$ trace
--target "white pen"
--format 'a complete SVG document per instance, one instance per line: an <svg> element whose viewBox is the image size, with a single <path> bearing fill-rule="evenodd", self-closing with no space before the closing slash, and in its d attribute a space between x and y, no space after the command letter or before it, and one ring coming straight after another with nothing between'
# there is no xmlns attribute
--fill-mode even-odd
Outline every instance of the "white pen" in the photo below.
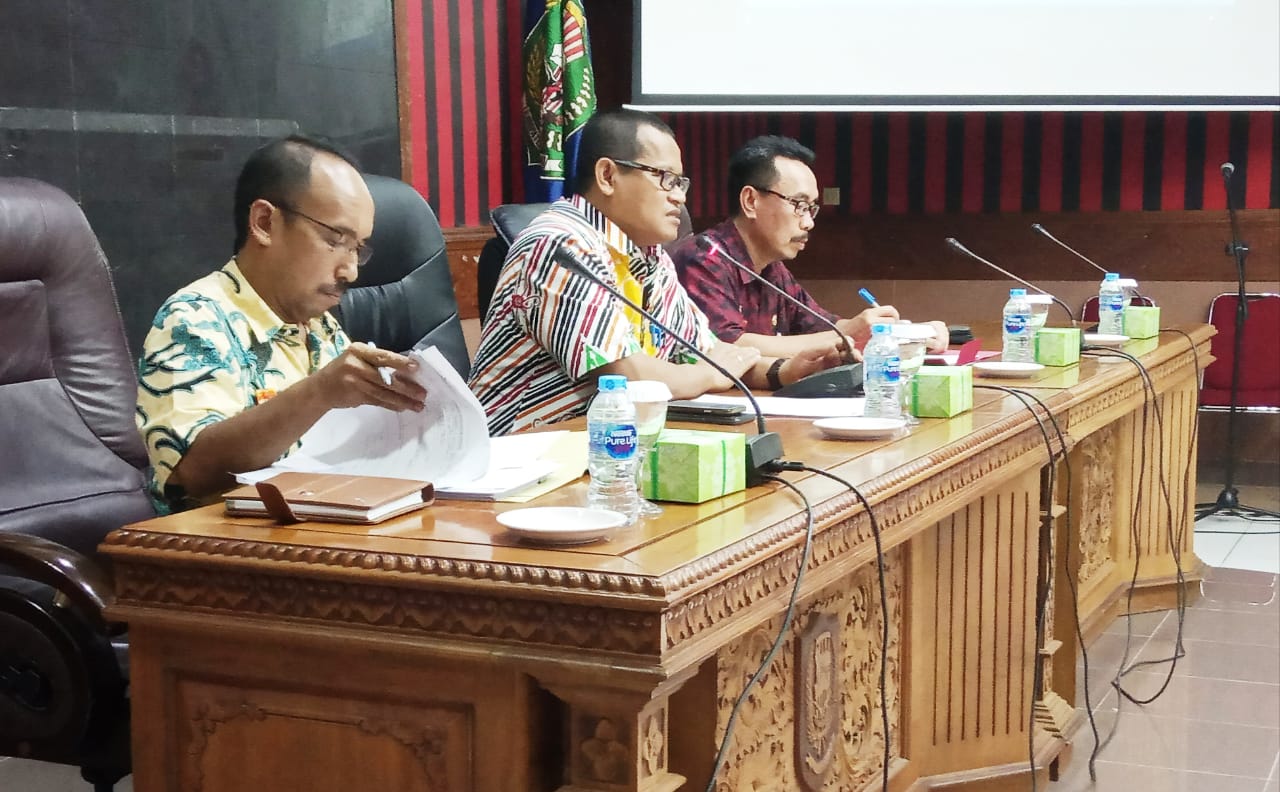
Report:
<svg viewBox="0 0 1280 792"><path fill-rule="evenodd" d="M378 370L384 385L388 387L392 387L392 381L394 370L392 367L379 366ZM377 349L377 345L371 341L366 344L372 349Z"/></svg>

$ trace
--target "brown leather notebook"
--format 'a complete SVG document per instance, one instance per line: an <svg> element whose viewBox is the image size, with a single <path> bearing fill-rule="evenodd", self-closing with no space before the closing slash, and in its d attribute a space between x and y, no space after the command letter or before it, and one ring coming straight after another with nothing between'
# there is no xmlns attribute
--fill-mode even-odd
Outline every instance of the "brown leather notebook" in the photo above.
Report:
<svg viewBox="0 0 1280 792"><path fill-rule="evenodd" d="M373 524L429 505L434 499L434 486L428 482L391 478L318 473L284 472L257 484L242 486L223 494L227 514L245 516L269 516L284 525L307 520L363 524Z"/></svg>

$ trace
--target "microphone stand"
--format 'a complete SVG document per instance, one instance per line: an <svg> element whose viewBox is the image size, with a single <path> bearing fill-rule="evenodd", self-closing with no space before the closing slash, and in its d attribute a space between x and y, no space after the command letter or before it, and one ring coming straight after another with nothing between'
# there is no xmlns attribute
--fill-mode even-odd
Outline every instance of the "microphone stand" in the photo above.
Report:
<svg viewBox="0 0 1280 792"><path fill-rule="evenodd" d="M821 322L837 335L841 343L846 364L857 362L854 350L854 346L848 336L840 330L835 324L758 273L753 268L749 267L736 259L714 240L702 233L697 238L697 242L700 246L704 244L707 248L720 254L733 265L783 298Z"/></svg>
<svg viewBox="0 0 1280 792"><path fill-rule="evenodd" d="M863 395L863 364L856 359L853 342L835 324L733 257L711 238L703 234L697 237L697 245L719 252L726 260L785 299L825 324L840 339L845 363L825 370L813 373L774 392L774 396L798 398L835 397L855 397Z"/></svg>
<svg viewBox="0 0 1280 792"><path fill-rule="evenodd" d="M1072 309L1062 300L1056 296L984 258L971 251L954 237L949 237L945 240L947 245L964 255L981 263L993 269L1009 278L1026 286L1034 291L1049 297L1066 312L1070 321L1074 325L1076 320Z"/></svg>
<svg viewBox="0 0 1280 792"><path fill-rule="evenodd" d="M643 307L630 299L598 275L574 252L561 244L558 249L558 260L564 262L570 270L584 277L603 289L620 302L635 310L651 323L692 353L696 357L709 365L735 384L743 393L755 411L758 434L746 437L746 482L749 487L764 483L766 474L772 474L780 470L779 463L784 453L780 436L776 433L767 431L763 412L754 395L741 379L734 375L691 342L674 332Z"/></svg>
<svg viewBox="0 0 1280 792"><path fill-rule="evenodd" d="M1243 341L1247 316L1246 261L1249 248L1240 238L1236 208L1232 199L1231 180L1235 165L1231 163L1224 163L1221 168L1223 176L1232 240L1226 251L1227 255L1235 257L1238 288L1229 408L1227 422L1227 441L1223 456L1224 486L1213 503L1196 504L1196 522L1217 513L1246 518L1269 517L1280 517L1278 512L1248 506L1240 503L1235 481L1237 459L1239 382L1242 362Z"/></svg>

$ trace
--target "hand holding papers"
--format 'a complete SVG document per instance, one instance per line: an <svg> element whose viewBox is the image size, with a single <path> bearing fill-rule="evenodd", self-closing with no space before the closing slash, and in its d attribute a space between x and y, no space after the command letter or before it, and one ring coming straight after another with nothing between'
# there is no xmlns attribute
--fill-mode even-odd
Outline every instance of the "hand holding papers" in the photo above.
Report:
<svg viewBox="0 0 1280 792"><path fill-rule="evenodd" d="M582 443L581 465L563 436L583 433L554 432L490 439L482 407L457 373L437 350L430 348L408 353L419 364L410 374L402 370L399 376L409 376L429 393L423 410L396 412L372 405L331 410L301 438L302 450L278 461L273 467L236 476L241 483L260 483L284 471L336 474L351 477L378 477L434 482L436 497L481 500L503 500L536 489L539 493L579 477L585 469L585 439ZM331 519L312 513L315 519Z"/></svg>

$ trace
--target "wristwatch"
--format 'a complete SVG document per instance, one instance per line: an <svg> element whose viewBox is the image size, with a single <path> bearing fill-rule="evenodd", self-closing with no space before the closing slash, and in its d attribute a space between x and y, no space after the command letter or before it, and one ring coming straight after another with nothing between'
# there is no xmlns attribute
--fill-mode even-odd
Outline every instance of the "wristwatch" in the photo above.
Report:
<svg viewBox="0 0 1280 792"><path fill-rule="evenodd" d="M780 371L787 359L785 358L777 358L770 366L766 374L766 378L769 389L775 391L781 389L783 385L780 379Z"/></svg>

